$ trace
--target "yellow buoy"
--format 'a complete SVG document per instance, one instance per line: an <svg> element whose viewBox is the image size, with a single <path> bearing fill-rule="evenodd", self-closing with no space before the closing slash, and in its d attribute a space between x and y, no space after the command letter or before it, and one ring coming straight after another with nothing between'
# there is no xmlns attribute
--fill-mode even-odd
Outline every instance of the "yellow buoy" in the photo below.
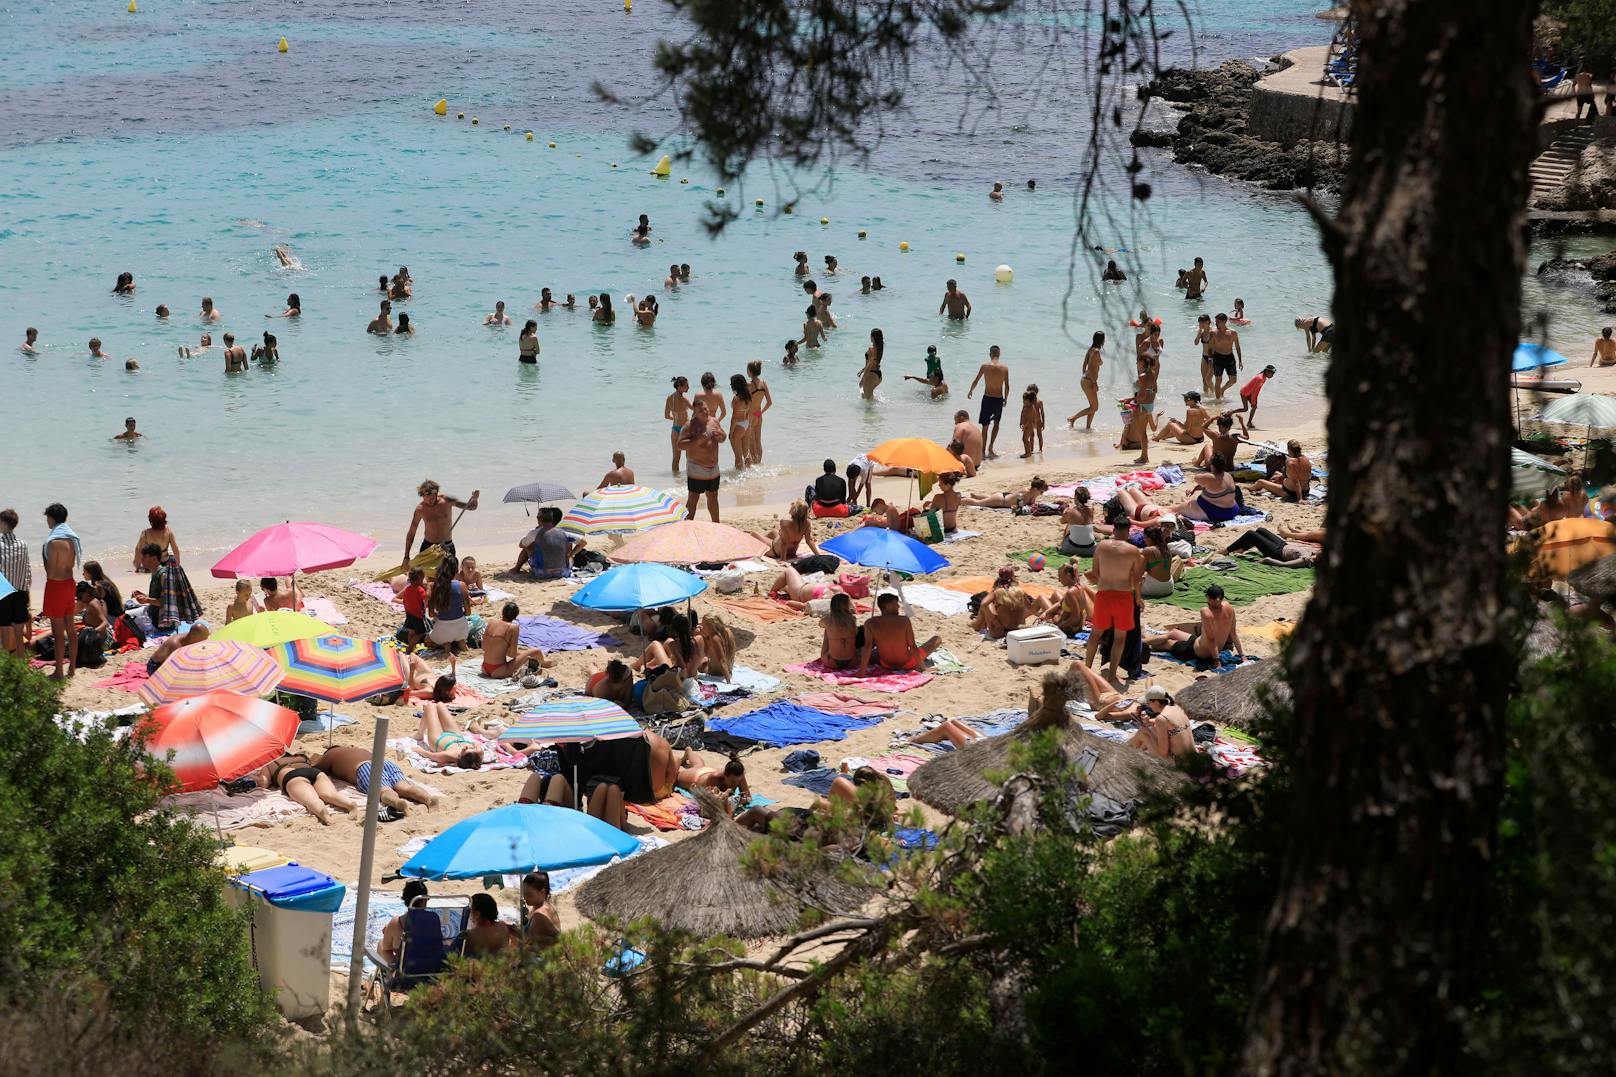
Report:
<svg viewBox="0 0 1616 1077"><path fill-rule="evenodd" d="M465 119L465 114L462 110L461 112L457 112L457 119Z"/></svg>
<svg viewBox="0 0 1616 1077"><path fill-rule="evenodd" d="M857 235L859 239L863 239L867 238L867 232L863 229L859 229Z"/></svg>
<svg viewBox="0 0 1616 1077"><path fill-rule="evenodd" d="M526 141L530 142L534 141L534 133L530 131L525 132L525 137Z"/></svg>
<svg viewBox="0 0 1616 1077"><path fill-rule="evenodd" d="M627 14L632 12L632 0L624 0L624 10Z"/></svg>
<svg viewBox="0 0 1616 1077"><path fill-rule="evenodd" d="M508 132L512 130L512 125L508 124L503 125L503 130Z"/></svg>
<svg viewBox="0 0 1616 1077"><path fill-rule="evenodd" d="M547 147L552 149L557 148L557 144L553 141L549 141Z"/></svg>
<svg viewBox="0 0 1616 1077"><path fill-rule="evenodd" d="M138 9L135 0L130 0L127 9L128 13L137 13Z"/></svg>
<svg viewBox="0 0 1616 1077"><path fill-rule="evenodd" d="M783 212L787 214L793 214L793 206L790 204L788 204L783 207Z"/></svg>
<svg viewBox="0 0 1616 1077"><path fill-rule="evenodd" d="M612 162L611 165L612 168L617 168L618 166L616 162Z"/></svg>
<svg viewBox="0 0 1616 1077"><path fill-rule="evenodd" d="M667 178L671 173L671 158L668 154L663 154L650 174L663 178Z"/></svg>
<svg viewBox="0 0 1616 1077"><path fill-rule="evenodd" d="M955 253L955 261L958 263L965 263L966 258L964 253Z"/></svg>
<svg viewBox="0 0 1616 1077"><path fill-rule="evenodd" d="M689 182L688 178L681 178L680 181L681 185L687 185Z"/></svg>
<svg viewBox="0 0 1616 1077"><path fill-rule="evenodd" d="M828 216L822 216L819 223L823 226L830 223Z"/></svg>
<svg viewBox="0 0 1616 1077"><path fill-rule="evenodd" d="M758 207L762 207L764 204L764 200L761 198L755 198L755 205Z"/></svg>
<svg viewBox="0 0 1616 1077"><path fill-rule="evenodd" d="M726 194L725 189L726 188L720 187L716 189L716 196L722 197Z"/></svg>
<svg viewBox="0 0 1616 1077"><path fill-rule="evenodd" d="M475 116L471 118L471 125L479 125L479 119Z"/></svg>
<svg viewBox="0 0 1616 1077"><path fill-rule="evenodd" d="M906 252L910 249L909 244L905 241L899 243L899 247L900 251Z"/></svg>
<svg viewBox="0 0 1616 1077"><path fill-rule="evenodd" d="M283 36L279 40L277 47L277 52L284 54L289 51L289 47L287 39Z"/></svg>
<svg viewBox="0 0 1616 1077"><path fill-rule="evenodd" d="M439 116L445 116L447 113L447 104L446 99L440 99L433 107L434 113Z"/></svg>

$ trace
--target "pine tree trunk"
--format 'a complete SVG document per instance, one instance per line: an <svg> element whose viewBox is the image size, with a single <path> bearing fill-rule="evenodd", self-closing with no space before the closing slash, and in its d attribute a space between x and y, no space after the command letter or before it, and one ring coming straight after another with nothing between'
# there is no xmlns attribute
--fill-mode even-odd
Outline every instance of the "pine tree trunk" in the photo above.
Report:
<svg viewBox="0 0 1616 1077"><path fill-rule="evenodd" d="M1349 169L1339 216L1323 241L1336 278L1334 350L1327 377L1330 446L1326 557L1290 654L1298 753L1291 835L1264 942L1245 1062L1253 1074L1451 1073L1457 1064L1464 1004L1479 960L1501 783L1503 715L1510 680L1504 540L1510 422L1507 367L1519 330L1528 163L1535 146L1534 88L1528 66L1535 4L1502 0L1355 0L1360 39Z"/></svg>

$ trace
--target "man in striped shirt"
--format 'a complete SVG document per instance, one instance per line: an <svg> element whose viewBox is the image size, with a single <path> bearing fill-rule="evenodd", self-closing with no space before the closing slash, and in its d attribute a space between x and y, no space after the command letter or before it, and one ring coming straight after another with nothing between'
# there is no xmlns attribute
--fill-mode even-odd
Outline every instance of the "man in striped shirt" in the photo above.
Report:
<svg viewBox="0 0 1616 1077"><path fill-rule="evenodd" d="M28 561L26 545L13 533L20 519L14 509L0 510L0 572L15 591L0 599L0 649L22 658L27 658L26 626L29 619L29 590L31 586L31 568Z"/></svg>

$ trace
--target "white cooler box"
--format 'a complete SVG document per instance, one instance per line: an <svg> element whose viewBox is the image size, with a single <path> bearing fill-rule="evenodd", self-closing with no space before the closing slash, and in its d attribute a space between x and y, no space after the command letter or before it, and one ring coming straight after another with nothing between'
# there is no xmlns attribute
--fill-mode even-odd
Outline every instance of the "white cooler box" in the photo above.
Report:
<svg viewBox="0 0 1616 1077"><path fill-rule="evenodd" d="M1016 664L1037 664L1059 662L1066 637L1057 627L1050 625L1038 625L1009 632L1006 637L1009 662Z"/></svg>

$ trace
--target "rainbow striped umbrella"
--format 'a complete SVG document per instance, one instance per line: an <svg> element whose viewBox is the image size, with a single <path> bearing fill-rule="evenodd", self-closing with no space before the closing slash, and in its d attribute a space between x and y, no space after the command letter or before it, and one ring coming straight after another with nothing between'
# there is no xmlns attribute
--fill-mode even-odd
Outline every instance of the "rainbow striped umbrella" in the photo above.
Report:
<svg viewBox="0 0 1616 1077"><path fill-rule="evenodd" d="M199 791L244 775L280 757L297 733L299 719L295 712L269 702L228 691L213 691L172 702L156 708L140 722L145 752L158 759L166 758L183 791Z"/></svg>
<svg viewBox="0 0 1616 1077"><path fill-rule="evenodd" d="M627 738L640 735L643 731L636 721L617 705L607 700L588 697L570 697L547 701L529 710L500 734L500 739L509 741L524 740L563 743Z"/></svg>
<svg viewBox="0 0 1616 1077"><path fill-rule="evenodd" d="M584 496L564 515L559 526L566 531L581 535L640 532L675 521L681 517L685 505L680 499L666 492L638 485L605 486Z"/></svg>
<svg viewBox="0 0 1616 1077"><path fill-rule="evenodd" d="M176 649L139 689L139 695L146 703L155 705L220 690L234 692L247 696L262 696L273 690L282 678L282 669L264 650L241 642L208 639Z"/></svg>
<svg viewBox="0 0 1616 1077"><path fill-rule="evenodd" d="M332 634L303 640L290 641L270 649L269 653L286 671L279 688L283 691L334 703L350 702L401 689L406 683L405 663L399 650L390 643Z"/></svg>

